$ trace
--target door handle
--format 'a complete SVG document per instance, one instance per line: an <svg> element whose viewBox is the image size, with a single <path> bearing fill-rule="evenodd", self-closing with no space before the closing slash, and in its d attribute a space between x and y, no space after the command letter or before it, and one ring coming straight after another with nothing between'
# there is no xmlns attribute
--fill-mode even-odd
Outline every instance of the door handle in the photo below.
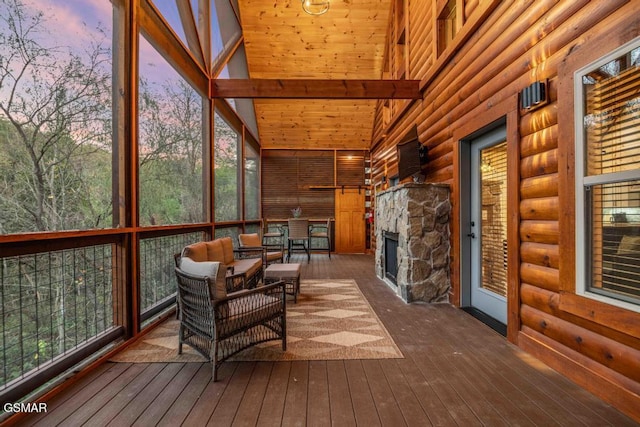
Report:
<svg viewBox="0 0 640 427"><path fill-rule="evenodd" d="M476 236L475 237L475 233L472 232L472 233L467 234L468 237L475 238Z"/></svg>

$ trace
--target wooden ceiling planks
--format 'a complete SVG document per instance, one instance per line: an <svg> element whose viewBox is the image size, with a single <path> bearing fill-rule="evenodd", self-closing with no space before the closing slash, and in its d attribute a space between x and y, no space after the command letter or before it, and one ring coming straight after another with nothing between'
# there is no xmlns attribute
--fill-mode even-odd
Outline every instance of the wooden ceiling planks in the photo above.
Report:
<svg viewBox="0 0 640 427"><path fill-rule="evenodd" d="M287 100L261 99L254 101L258 123L264 123L260 130L261 143L263 148L283 148L294 149L298 148L325 149L351 149L368 150L370 145L371 129L376 100Z"/></svg>
<svg viewBox="0 0 640 427"><path fill-rule="evenodd" d="M329 12L319 17L310 16L303 11L299 0L239 0L239 5L250 79L301 79L374 80L382 78L383 57L391 0L332 0ZM282 148L347 149L369 149L375 110L375 100L325 100L255 99L255 105L261 144L264 149Z"/></svg>

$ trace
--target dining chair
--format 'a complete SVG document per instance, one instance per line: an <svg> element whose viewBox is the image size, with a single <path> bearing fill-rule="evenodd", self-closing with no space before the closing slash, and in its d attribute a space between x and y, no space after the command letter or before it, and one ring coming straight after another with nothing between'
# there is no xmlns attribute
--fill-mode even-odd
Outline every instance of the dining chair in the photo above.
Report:
<svg viewBox="0 0 640 427"><path fill-rule="evenodd" d="M320 224L311 224L310 238L311 240L315 239L326 240L327 253L330 259L331 257L331 239L330 235L331 225L331 218L329 218L326 223Z"/></svg>
<svg viewBox="0 0 640 427"><path fill-rule="evenodd" d="M309 231L309 219L293 218L288 218L288 243L287 262L289 262L292 251L297 248L305 251L309 262L310 260L310 255L309 240L310 236Z"/></svg>

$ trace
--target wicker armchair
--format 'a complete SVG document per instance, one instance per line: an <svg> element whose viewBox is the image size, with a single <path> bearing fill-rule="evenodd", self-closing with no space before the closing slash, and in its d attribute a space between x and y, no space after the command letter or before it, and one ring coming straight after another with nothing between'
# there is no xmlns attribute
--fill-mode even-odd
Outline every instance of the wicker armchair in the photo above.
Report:
<svg viewBox="0 0 640 427"><path fill-rule="evenodd" d="M261 220L262 238L262 244L267 246L272 245L282 246L284 249L284 234L283 225L278 223L270 222L266 219Z"/></svg>
<svg viewBox="0 0 640 427"><path fill-rule="evenodd" d="M223 361L244 349L262 342L273 340L282 340L282 349L286 352L286 303L285 286L282 281L253 289L248 289L226 294L223 280L221 286L208 276L189 274L177 267L175 268L178 284L178 299L180 308L179 353L182 353L182 344L188 344L212 363L212 379L217 382L217 371Z"/></svg>
<svg viewBox="0 0 640 427"><path fill-rule="evenodd" d="M263 263L266 266L278 262L282 263L284 256L284 247L282 243L278 244L268 243L270 244L263 244L262 241L257 233L251 233L247 234L239 234L238 239L239 249L250 251L253 249L262 251Z"/></svg>

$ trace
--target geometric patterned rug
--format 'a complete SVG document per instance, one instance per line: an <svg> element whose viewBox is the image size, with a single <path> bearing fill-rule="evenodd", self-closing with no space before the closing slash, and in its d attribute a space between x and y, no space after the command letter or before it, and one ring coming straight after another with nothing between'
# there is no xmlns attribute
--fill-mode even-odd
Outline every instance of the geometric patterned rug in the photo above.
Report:
<svg viewBox="0 0 640 427"><path fill-rule="evenodd" d="M248 348L228 360L238 361L328 360L404 358L404 357L363 295L354 280L302 280L300 293L296 304L290 298L287 303L287 351L282 353L280 341L272 341ZM157 362L203 362L204 358L187 345L183 345L183 355L177 355L179 320L168 320L127 349L111 358L111 361L144 363Z"/></svg>

